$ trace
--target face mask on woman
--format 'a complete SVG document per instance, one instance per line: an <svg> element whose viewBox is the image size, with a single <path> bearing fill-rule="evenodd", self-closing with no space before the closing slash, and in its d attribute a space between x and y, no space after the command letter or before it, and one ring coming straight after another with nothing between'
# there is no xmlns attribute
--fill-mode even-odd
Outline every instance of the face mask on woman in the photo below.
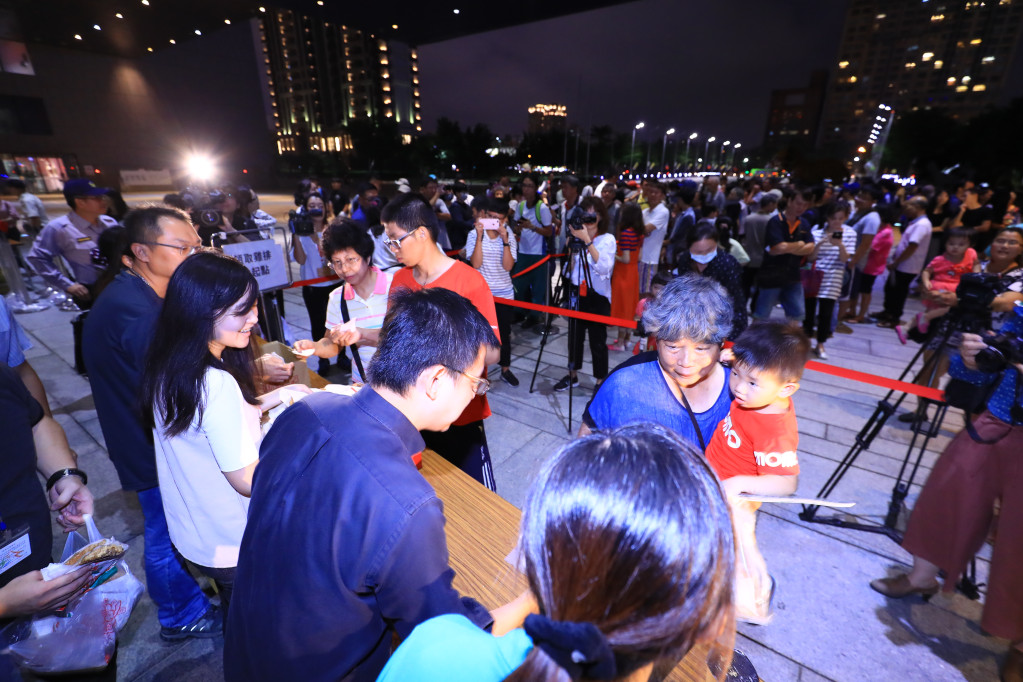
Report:
<svg viewBox="0 0 1023 682"><path fill-rule="evenodd" d="M708 264L718 255L716 250L706 254L694 254L690 253L692 260L700 264Z"/></svg>

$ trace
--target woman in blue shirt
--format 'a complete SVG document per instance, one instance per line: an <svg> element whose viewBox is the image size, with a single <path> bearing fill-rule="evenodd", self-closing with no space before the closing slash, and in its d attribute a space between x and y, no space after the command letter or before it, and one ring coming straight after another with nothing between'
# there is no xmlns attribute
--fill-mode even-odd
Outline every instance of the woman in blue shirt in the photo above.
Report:
<svg viewBox="0 0 1023 682"><path fill-rule="evenodd" d="M720 364L722 345L732 329L736 315L731 297L718 282L694 273L686 273L668 283L657 297L648 304L642 317L646 333L657 336L657 350L639 354L616 368L604 381L586 408L580 435L599 429L606 430L637 422L655 422L673 430L686 440L704 450L717 426L727 415L732 398L729 389L729 369Z"/></svg>
<svg viewBox="0 0 1023 682"><path fill-rule="evenodd" d="M730 655L734 629L731 580L734 568L733 541L728 509L718 482L697 450L668 430L655 424L639 424L569 442L544 466L531 490L523 513L520 546L530 590L517 601L494 611L493 635L481 630L463 616L444 615L420 624L394 654L378 679L382 682L410 679L479 682L588 679L646 681L655 663L675 664L697 643L717 643L714 653Z"/></svg>

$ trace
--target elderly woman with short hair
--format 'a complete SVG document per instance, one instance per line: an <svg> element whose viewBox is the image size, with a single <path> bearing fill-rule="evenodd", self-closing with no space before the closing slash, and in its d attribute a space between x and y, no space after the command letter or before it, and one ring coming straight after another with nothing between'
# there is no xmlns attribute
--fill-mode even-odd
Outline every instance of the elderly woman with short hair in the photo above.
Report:
<svg viewBox="0 0 1023 682"><path fill-rule="evenodd" d="M586 408L580 435L599 429L606 430L637 422L655 422L667 427L703 450L720 422L727 415L732 397L729 388L729 370L720 363L721 346L733 327L734 312L731 297L717 281L687 272L668 283L658 296L647 305L643 315L644 329L657 337L657 349L640 354L620 365L607 377Z"/></svg>

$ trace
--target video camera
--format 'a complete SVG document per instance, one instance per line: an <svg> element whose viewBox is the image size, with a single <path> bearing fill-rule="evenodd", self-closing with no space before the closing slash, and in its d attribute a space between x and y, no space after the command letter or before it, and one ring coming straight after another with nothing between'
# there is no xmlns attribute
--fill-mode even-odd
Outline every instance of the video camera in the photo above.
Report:
<svg viewBox="0 0 1023 682"><path fill-rule="evenodd" d="M312 220L307 214L298 212L292 209L289 213L289 224L292 228L293 233L300 236L309 236L314 234L314 226Z"/></svg>
<svg viewBox="0 0 1023 682"><path fill-rule="evenodd" d="M991 305L996 296L1002 293L1002 284L998 275L986 273L967 273L962 276L956 289L957 303L948 313L955 329L968 333L983 334L991 329Z"/></svg>
<svg viewBox="0 0 1023 682"><path fill-rule="evenodd" d="M584 229L589 225L598 222L599 216L595 213L589 212L585 213L580 210L569 212L568 219L568 227L575 230ZM575 236L569 230L567 243L570 248L574 248L581 249L585 247L584 242Z"/></svg>

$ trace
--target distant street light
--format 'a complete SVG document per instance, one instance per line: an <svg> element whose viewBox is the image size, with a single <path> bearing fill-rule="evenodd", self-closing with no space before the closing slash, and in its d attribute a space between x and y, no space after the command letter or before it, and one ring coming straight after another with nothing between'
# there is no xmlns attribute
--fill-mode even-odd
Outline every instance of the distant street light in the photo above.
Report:
<svg viewBox="0 0 1023 682"><path fill-rule="evenodd" d="M705 151L704 158L708 159L708 164L710 159L709 154L709 145L716 140L716 136L712 136L707 139L705 146ZM703 161L701 158L701 164Z"/></svg>
<svg viewBox="0 0 1023 682"><path fill-rule="evenodd" d="M730 146L730 140L726 140L722 143L721 147L718 164L719 166L723 166L725 162L725 147Z"/></svg>
<svg viewBox="0 0 1023 682"><path fill-rule="evenodd" d="M643 128L645 125L642 121L636 124L632 133L632 142L630 152L629 161L629 165L630 169L632 168L634 153L636 131Z"/></svg>
<svg viewBox="0 0 1023 682"><path fill-rule="evenodd" d="M688 138L686 142L685 164L688 169L690 162L690 143L694 140L698 138L698 133L694 132Z"/></svg>
<svg viewBox="0 0 1023 682"><path fill-rule="evenodd" d="M663 138L662 149L662 161L661 166L664 167L666 158L666 144L668 136L675 133L675 128L669 128L665 133Z"/></svg>

